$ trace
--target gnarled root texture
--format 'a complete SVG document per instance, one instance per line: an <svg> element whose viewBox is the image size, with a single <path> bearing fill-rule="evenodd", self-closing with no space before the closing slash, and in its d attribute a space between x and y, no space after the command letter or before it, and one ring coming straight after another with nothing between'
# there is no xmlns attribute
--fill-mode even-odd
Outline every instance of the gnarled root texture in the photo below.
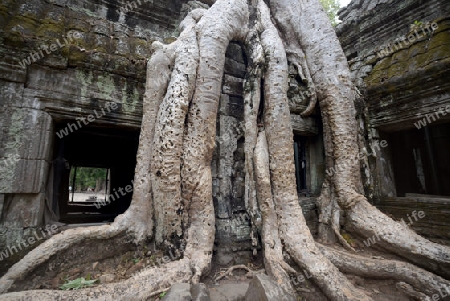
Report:
<svg viewBox="0 0 450 301"><path fill-rule="evenodd" d="M184 258L155 268L147 268L126 281L74 291L32 291L4 294L0 300L18 300L29 295L41 300L86 300L90 298L101 300L146 300L176 282L198 282L210 269L215 231L215 224L212 191L211 161L215 143L217 110L221 91L226 49L231 41L239 41L244 45L249 59L247 76L244 84L245 112L245 141L246 203L253 227L261 236L266 271L289 293L295 293L288 276L297 270L285 262L283 254L287 253L299 268L307 272L330 300L372 300L369 296L354 286L342 273L349 273L366 277L391 278L399 282L398 286L408 294L422 299L448 284L450 265L450 249L427 241L408 229L397 227L395 222L370 205L361 193L361 180L359 174L358 150L354 104L355 90L351 82L347 62L333 29L317 0L271 0L269 8L263 0L218 0L208 9L192 10L181 24L180 38L168 45L154 42L154 53L148 63L144 111L135 176L135 190L130 208L111 225L66 231L46 241L13 266L0 280L0 293L6 293L14 282L23 278L55 254L87 240L103 240L126 234L140 244L153 238L157 246L167 251L181 250ZM294 64L306 82L311 96L311 103L302 115L310 115L318 99L323 118L327 167L338 167L333 175L328 174L320 200L322 221L329 224L332 232L349 251L353 250L340 235L340 215L345 211L350 229L360 236L380 236L380 246L420 265L423 269L404 262L369 259L316 244L305 222L296 192L290 117L287 95L288 61Z"/></svg>

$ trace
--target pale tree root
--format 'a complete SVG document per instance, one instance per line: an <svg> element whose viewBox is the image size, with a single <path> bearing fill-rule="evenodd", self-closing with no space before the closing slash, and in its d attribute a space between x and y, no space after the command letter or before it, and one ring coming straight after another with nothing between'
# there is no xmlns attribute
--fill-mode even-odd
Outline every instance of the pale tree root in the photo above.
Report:
<svg viewBox="0 0 450 301"><path fill-rule="evenodd" d="M165 78L153 87L149 80L154 73L147 78L146 99L153 98L153 106L144 117L136 175L137 191L130 209L114 225L82 230L85 234L76 235L70 231L66 236L73 235L70 244L89 238L105 239L126 231L133 233L136 229L125 227L131 223L138 228L138 237L150 236L153 229L153 203L150 191L158 190L160 186L153 187L148 175L159 185L158 172L152 169L154 133L161 135L167 133L163 127L154 128L157 112L166 95L164 109L179 104L176 123L187 114L186 127L183 131L181 164L178 156L174 169L167 169L166 181L180 165L181 171L181 199L176 200L188 212L187 218L181 217L171 234L178 232L180 224L188 229L183 232L187 244L183 259L155 269L150 268L123 282L73 292L41 291L23 292L30 295L41 296L38 300L62 299L86 300L87 296L112 299L143 300L176 282L197 282L210 267L215 230L211 190L212 181L210 165L215 142L217 109L222 83L225 52L230 40L244 40L249 16L247 0L218 0L216 4L201 17L201 12L197 18L191 16L196 22L186 33L190 35L195 27L199 57L194 91L191 79L177 81L185 86L182 104L177 102L178 96L171 100L167 92L176 92L175 86L167 88L170 77ZM289 268L279 256L283 247L301 268L309 272L318 285L331 300L372 300L356 288L345 277L318 249L304 219L295 188L292 142L292 131L287 96L287 66L286 51L275 27L272 23L268 9L262 0L255 0L258 4L262 24L261 43L268 61L265 77L264 131L259 136L261 148L268 154L269 170L259 170L271 187L271 192L258 190L266 221L278 231L265 229L264 244L269 253L266 259L272 274L283 282ZM28 255L2 278L3 291L7 290L14 280L24 276L34 264L35 256L42 263L58 251L70 246L61 241L64 233L48 241L49 253L40 254L39 250L46 250L45 246ZM345 153L354 145L344 137L350 133L345 126L341 128L339 123L353 112L350 105L345 110L341 110L330 127L342 129L336 136L344 142L336 153L338 163L348 161L352 154ZM174 51L168 46L159 46L156 63L166 75L170 74L175 58ZM335 187L340 197L350 195L349 204L353 204L356 199L354 191L348 187L348 177L343 177ZM327 86L330 82L316 75L326 73L313 68L316 61L308 62L312 79L317 83ZM318 86L321 98L326 100L334 93ZM309 45L321 44L311 37L312 31L307 35L299 35L309 40ZM183 66L175 64L177 78L183 76ZM320 53L314 49L304 48L307 56L316 59L311 53ZM308 7L318 1L297 1ZM351 98L351 93L344 89L342 98ZM181 139L173 137L168 140L168 146L172 140L179 145ZM345 169L341 174L352 174L354 168ZM23 293L14 293L0 297L6 299ZM158 146L158 155L162 155L163 143ZM189 107L185 107L192 92L193 96ZM327 110L327 100L320 104ZM163 61L168 63L169 69L162 66ZM167 116L161 113L159 123ZM158 196L160 204L165 196ZM157 222L170 222L163 218ZM318 64L319 69L329 68ZM149 145L141 148L143 141ZM178 196L179 192L174 190L173 195ZM144 105L152 102L144 100ZM331 72L337 67L330 67ZM186 75L193 75L189 70ZM177 82L174 77L173 86ZM181 134L180 128L175 129ZM320 22L315 27L320 28Z"/></svg>
<svg viewBox="0 0 450 301"><path fill-rule="evenodd" d="M407 295L414 300L421 301L431 301L431 298L428 296L422 293L417 291L410 285L406 283L402 282L399 282L395 284L397 288L398 289L402 291Z"/></svg>
<svg viewBox="0 0 450 301"><path fill-rule="evenodd" d="M252 229L252 246L255 252L258 244L257 233L262 231L262 225L263 223L260 210L258 206L257 195L257 186L255 177L254 154L258 131L258 112L260 108L261 100L262 67L265 62L262 48L259 37L259 32L253 28L251 28L245 41L246 51L249 58L249 62L247 69L246 77L244 81L244 124L245 142L244 146L245 162L245 186L244 197L245 207L250 218ZM250 27L254 27L254 24L250 24Z"/></svg>
<svg viewBox="0 0 450 301"><path fill-rule="evenodd" d="M210 194L211 179L209 163L213 148L212 134L216 130L210 126L214 121L212 112L217 104L223 72L224 59L226 47L231 39L238 37L242 39L245 22L248 18L248 6L244 1L222 2L208 11L208 15L202 18L204 11L193 11L183 24L187 30L183 31L178 41L167 46L158 43L154 44L156 51L149 62L146 89L144 100L144 115L139 148L135 179L135 191L130 208L111 225L81 229L68 230L50 239L31 252L9 270L0 281L1 292L6 292L16 280L21 278L55 254L87 239L110 239L124 232L143 239L151 236L153 229L152 182L147 175L153 172L150 164L153 157L153 146L155 131L162 133L162 128L155 128L156 119L161 108L161 104L165 100L163 108L167 108L171 104L181 106L174 109L175 114L179 114L179 119L184 119L183 114L187 109L186 103L189 99L195 76L196 63L188 60L190 54L195 56L197 42L202 57L198 69L201 74L197 79L196 91L189 114L190 121L184 141L184 147L192 151L184 154L183 178L183 197L189 201L188 209L190 217L186 240L185 261L188 273L193 273L192 281L196 282L209 267L211 261L214 236L214 212ZM189 53L181 57L179 46L194 45L193 49L183 49ZM221 36L229 39L218 39L210 32L217 32ZM176 91L178 84L185 85L184 91ZM203 136L208 136L204 139L205 145L196 145ZM186 273L181 267L175 270L180 274ZM160 273L165 280L171 273ZM220 58L217 63L212 63L218 53ZM185 100L181 104L175 101L181 97ZM186 73L181 73L186 65L193 66L187 68ZM221 66L222 70L217 70L215 66ZM165 118L162 112L158 117ZM64 293L54 292L55 296ZM195 33L193 42L191 33ZM170 80L173 84L168 88Z"/></svg>
<svg viewBox="0 0 450 301"><path fill-rule="evenodd" d="M404 282L412 286L417 290L427 295L432 295L438 293L441 288L450 288L450 281L446 280L441 277L420 268L412 264L396 260L379 259L367 258L362 256L341 251L333 248L318 244L318 246L323 254L342 272L368 278L383 279L392 279L398 282Z"/></svg>
<svg viewBox="0 0 450 301"><path fill-rule="evenodd" d="M450 280L450 248L430 241L416 233L407 226L399 222L393 220L368 203L366 199L362 197L361 201L355 206L346 210L349 231L353 232L363 237L370 238L377 238L375 246L387 250L403 257L423 268Z"/></svg>
<svg viewBox="0 0 450 301"><path fill-rule="evenodd" d="M327 167L348 165L348 158L358 151L355 149L349 129L353 127L352 119L353 113L353 102L352 85L348 71L347 62L333 29L328 23L325 15L317 12L321 10L319 1L301 1L275 0L270 2L273 16L284 37L290 60L294 62L299 61L301 68L305 71L304 77L314 90L310 104L302 116L313 111L315 104L315 99L319 97L324 129L325 158ZM346 249L354 251L353 247L347 243L340 233L340 215L342 211L337 202L339 198L339 189L331 177L327 176L323 186L321 195L318 200L320 212L319 237L324 241L333 243L337 239ZM348 174L352 176L360 171L355 168Z"/></svg>
<svg viewBox="0 0 450 301"><path fill-rule="evenodd" d="M278 230L278 222L274 207L273 198L271 190L268 150L259 141L258 136L265 135L264 131L258 134L258 112L260 108L261 100L261 91L262 69L265 59L258 31L251 31L247 39L248 51L250 54L251 62L248 67L247 77L244 86L245 144L246 188L246 208L250 213L252 224L260 231L263 251L265 269L270 276L289 293L294 293L294 290L290 283L288 272L293 273L297 273L284 261L282 252L283 248Z"/></svg>
<svg viewBox="0 0 450 301"><path fill-rule="evenodd" d="M291 24L305 53L311 76L315 84L320 104L324 124L325 138L326 157L327 166L336 168L330 187L336 197L340 207L346 212L347 221L351 231L365 237L380 237L376 245L403 257L422 267L446 278L450 278L450 248L433 243L421 237L408 228L394 221L369 204L362 194L362 185L358 155L357 126L355 116L354 102L356 91L352 83L347 61L332 27L326 25L326 14L316 13L321 10L319 1L305 1L271 0L271 5L273 16L279 28L285 27Z"/></svg>
<svg viewBox="0 0 450 301"><path fill-rule="evenodd" d="M38 246L27 254L18 262L12 266L0 280L0 293L6 293L15 281L22 279L40 265L48 261L50 257L54 255L86 240L102 240L111 239L127 231L124 227L118 227L114 224L112 225L108 225L85 228L70 229L54 236Z"/></svg>
<svg viewBox="0 0 450 301"><path fill-rule="evenodd" d="M225 53L229 43L233 40L243 40L246 34L249 13L247 2L240 0L218 0L207 12L196 25L197 37L199 48L199 62L195 90L189 109L187 120L186 133L184 137L181 173L182 198L189 216L187 234L187 244L184 256L190 260L193 273L192 283L198 283L202 275L206 274L210 268L213 250L215 231L215 214L212 199L212 185L211 162L215 144L216 130L216 120L225 62Z"/></svg>
<svg viewBox="0 0 450 301"><path fill-rule="evenodd" d="M189 13L180 26L183 30L179 38L180 43L175 52L174 66L169 84L163 100L159 107L153 142L153 150L150 164L151 168L150 176L156 225L155 236L156 245L167 251L181 250L185 244L183 233L188 213L182 201L180 183L181 157L183 146L185 121L188 111L188 107L194 91L199 55L196 30L195 26L206 11L198 9Z"/></svg>
<svg viewBox="0 0 450 301"><path fill-rule="evenodd" d="M192 276L192 272L190 268L190 261L183 259L169 263L158 267L148 267L131 278L121 282L101 285L90 288L70 291L46 290L35 290L11 293L0 295L0 300L17 301L29 300L32 301L69 300L77 300L81 301L90 300L108 301L119 300L144 301L158 293L167 290L174 283L189 282Z"/></svg>
<svg viewBox="0 0 450 301"><path fill-rule="evenodd" d="M340 244L349 251L356 252L354 248L347 242L341 234L340 229L340 224L341 210L337 202L335 201L332 206L333 206L331 223L331 227Z"/></svg>
<svg viewBox="0 0 450 301"><path fill-rule="evenodd" d="M364 292L354 287L348 279L327 259L321 253L317 247L304 218L298 199L295 183L292 141L292 127L290 121L290 115L287 97L287 78L288 70L286 54L283 43L278 34L277 30L271 21L270 14L266 5L262 0L257 2L263 30L261 37L262 44L268 61L265 77L265 105L264 120L270 166L270 181L272 185L273 198L277 214L280 233L280 237L286 250L300 267L307 271L312 275L315 282L331 300L371 300Z"/></svg>
<svg viewBox="0 0 450 301"><path fill-rule="evenodd" d="M261 238L263 244L264 256L264 261L265 267L269 275L273 277L279 285L283 287L288 292L293 293L294 291L290 282L288 272L295 274L296 272L284 261L283 254L283 246L280 237L278 221L273 200L273 196L271 191L269 161L269 157L264 130L258 136L254 157L255 161L255 172L259 205L262 214L263 224Z"/></svg>

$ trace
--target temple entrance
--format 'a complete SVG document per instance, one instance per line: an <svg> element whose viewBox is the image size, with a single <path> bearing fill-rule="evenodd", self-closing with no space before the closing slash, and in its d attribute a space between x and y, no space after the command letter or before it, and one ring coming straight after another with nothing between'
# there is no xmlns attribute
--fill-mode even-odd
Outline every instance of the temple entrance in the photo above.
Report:
<svg viewBox="0 0 450 301"><path fill-rule="evenodd" d="M133 187L133 180L139 136L139 131L134 130L93 127L87 127L73 131L66 135L57 135L55 143L53 176L54 174L52 211L59 215L59 221L72 224L77 223L109 222L128 208L131 202ZM60 133L69 123L65 122L55 125L56 133Z"/></svg>
<svg viewBox="0 0 450 301"><path fill-rule="evenodd" d="M419 130L415 129L404 131L394 132L389 135L389 143L392 147L394 173L397 192L397 196L403 197L407 194L423 194L440 196L450 196L450 187L448 184L450 180L450 158L448 155L448 150L450 146L450 124L440 124L427 126Z"/></svg>

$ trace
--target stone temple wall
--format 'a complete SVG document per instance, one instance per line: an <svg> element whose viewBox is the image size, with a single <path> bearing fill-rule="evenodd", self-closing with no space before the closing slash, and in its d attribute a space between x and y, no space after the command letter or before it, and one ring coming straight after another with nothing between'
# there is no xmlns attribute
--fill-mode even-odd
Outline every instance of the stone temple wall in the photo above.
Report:
<svg viewBox="0 0 450 301"><path fill-rule="evenodd" d="M168 43L178 35L177 26L181 17L191 7L181 0L169 1L158 0L146 1L130 1L132 7L115 0L78 0L2 1L0 5L0 209L1 216L0 249L15 245L19 239L34 235L37 227L56 222L48 212L48 204L52 196L53 170L55 157L54 146L56 139L54 124L99 112L113 101L117 108L107 113L90 124L96 127L139 131L142 115L142 102L146 73L146 63L151 54L151 43L156 40Z"/></svg>
<svg viewBox="0 0 450 301"><path fill-rule="evenodd" d="M412 227L420 233L438 240L450 241L448 217L450 194L450 160L447 153L450 143L450 35L450 2L442 0L421 1L417 0L377 0L373 1L353 0L349 6L339 12L342 23L338 25L336 30L348 60L354 81L363 97L355 104L359 111L362 139L369 150L385 139L388 145L377 149L374 156L368 158L364 167L372 173L366 172L365 183L366 192L379 208L398 219L405 219L415 210L424 210L428 215L422 220L413 222Z"/></svg>
<svg viewBox="0 0 450 301"><path fill-rule="evenodd" d="M216 146L213 158L212 168L213 182L213 197L216 214L216 230L215 253L218 264L225 266L232 264L248 262L251 258L252 250L250 235L251 230L250 221L246 212L244 197L245 184L244 165L245 160L244 151L244 114L243 85L246 69L246 59L244 51L239 44L231 43L227 50L223 83L216 128Z"/></svg>

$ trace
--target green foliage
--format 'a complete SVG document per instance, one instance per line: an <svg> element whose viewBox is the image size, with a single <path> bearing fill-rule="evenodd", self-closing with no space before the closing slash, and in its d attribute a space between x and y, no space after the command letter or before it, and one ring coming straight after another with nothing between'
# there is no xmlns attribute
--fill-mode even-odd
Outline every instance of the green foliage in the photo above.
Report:
<svg viewBox="0 0 450 301"><path fill-rule="evenodd" d="M338 22L336 21L338 20L337 13L340 8L340 5L338 0L320 0L321 3L331 22L333 26L337 25Z"/></svg>
<svg viewBox="0 0 450 301"><path fill-rule="evenodd" d="M75 186L77 190L86 191L88 187L96 188L97 179L104 180L106 177L107 169L103 168L78 167L77 166L77 171L76 175ZM75 168L72 168L70 174L70 186L73 182L73 178L75 175Z"/></svg>
<svg viewBox="0 0 450 301"><path fill-rule="evenodd" d="M93 286L96 281L97 283L97 279L91 280L88 279L90 279L90 275L87 276L88 280L87 281L84 277L82 277L72 280L68 280L68 279L65 281L67 282L60 286L61 291L62 290L75 290L87 287Z"/></svg>
<svg viewBox="0 0 450 301"><path fill-rule="evenodd" d="M422 21L415 20L413 24L410 25L410 30L414 30L419 29L422 27L423 23Z"/></svg>
<svg viewBox="0 0 450 301"><path fill-rule="evenodd" d="M161 298L163 298L167 293L168 292L163 292L158 296Z"/></svg>

